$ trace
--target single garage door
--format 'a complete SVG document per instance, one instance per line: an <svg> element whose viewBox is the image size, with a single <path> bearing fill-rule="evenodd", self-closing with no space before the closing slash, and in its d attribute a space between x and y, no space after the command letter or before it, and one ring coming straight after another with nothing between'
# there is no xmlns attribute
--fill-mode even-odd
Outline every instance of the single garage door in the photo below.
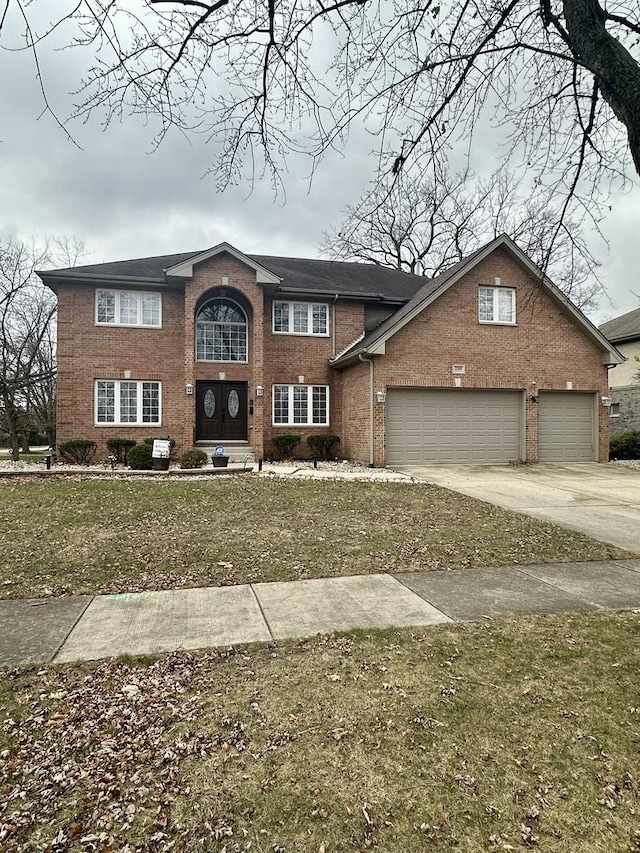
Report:
<svg viewBox="0 0 640 853"><path fill-rule="evenodd" d="M442 463L501 463L521 458L520 445L523 394L517 391L438 390L417 388L388 389L386 412L386 447L387 465Z"/></svg>
<svg viewBox="0 0 640 853"><path fill-rule="evenodd" d="M538 428L538 458L540 462L586 462L597 461L595 418L596 414L595 395L591 393L567 392L540 392L539 397Z"/></svg>

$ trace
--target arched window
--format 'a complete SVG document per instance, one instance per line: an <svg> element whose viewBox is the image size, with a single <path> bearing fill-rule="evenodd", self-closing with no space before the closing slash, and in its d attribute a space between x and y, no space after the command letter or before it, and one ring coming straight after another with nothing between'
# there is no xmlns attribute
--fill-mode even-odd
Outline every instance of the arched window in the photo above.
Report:
<svg viewBox="0 0 640 853"><path fill-rule="evenodd" d="M196 317L196 360L222 362L247 362L247 318L245 313L237 303L225 298L215 298L206 302L198 311Z"/></svg>

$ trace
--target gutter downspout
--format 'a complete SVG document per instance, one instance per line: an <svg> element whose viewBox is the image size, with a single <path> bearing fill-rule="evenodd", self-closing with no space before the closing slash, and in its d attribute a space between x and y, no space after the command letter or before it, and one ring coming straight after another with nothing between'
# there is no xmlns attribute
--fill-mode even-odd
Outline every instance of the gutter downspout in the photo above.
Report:
<svg viewBox="0 0 640 853"><path fill-rule="evenodd" d="M340 295L337 292L334 297L332 308L332 356L336 356L336 304Z"/></svg>
<svg viewBox="0 0 640 853"><path fill-rule="evenodd" d="M374 362L372 357L365 357L361 352L358 356L359 360L364 363L369 363L370 368L369 372L370 380L370 457L369 468L375 468L374 455L374 442L375 438L374 415Z"/></svg>

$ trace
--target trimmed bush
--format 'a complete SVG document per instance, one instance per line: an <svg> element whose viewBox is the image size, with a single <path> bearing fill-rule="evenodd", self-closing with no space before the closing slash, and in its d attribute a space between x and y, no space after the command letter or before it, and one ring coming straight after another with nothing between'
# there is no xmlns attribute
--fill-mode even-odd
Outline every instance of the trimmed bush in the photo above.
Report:
<svg viewBox="0 0 640 853"><path fill-rule="evenodd" d="M95 454L97 445L95 441L83 439L74 439L63 443L58 447L59 455L62 460L71 464L84 465L89 465Z"/></svg>
<svg viewBox="0 0 640 853"><path fill-rule="evenodd" d="M152 446L147 443L137 444L130 449L127 455L128 466L133 470L151 470L153 466L152 455Z"/></svg>
<svg viewBox="0 0 640 853"><path fill-rule="evenodd" d="M306 441L314 456L321 460L327 460L336 444L340 442L339 436L330 434L318 434L309 436Z"/></svg>
<svg viewBox="0 0 640 853"><path fill-rule="evenodd" d="M611 437L609 458L614 459L629 460L640 459L640 430L630 431Z"/></svg>
<svg viewBox="0 0 640 853"><path fill-rule="evenodd" d="M127 456L130 449L136 445L136 441L132 439L115 437L107 440L106 445L111 454L116 457L117 462L125 464L127 463Z"/></svg>
<svg viewBox="0 0 640 853"><path fill-rule="evenodd" d="M282 459L286 459L291 458L295 447L301 442L301 435L290 434L274 435L271 441L278 455Z"/></svg>
<svg viewBox="0 0 640 853"><path fill-rule="evenodd" d="M200 449L192 448L184 451L181 456L180 467L183 469L193 469L200 468L207 463L208 459L206 452Z"/></svg>

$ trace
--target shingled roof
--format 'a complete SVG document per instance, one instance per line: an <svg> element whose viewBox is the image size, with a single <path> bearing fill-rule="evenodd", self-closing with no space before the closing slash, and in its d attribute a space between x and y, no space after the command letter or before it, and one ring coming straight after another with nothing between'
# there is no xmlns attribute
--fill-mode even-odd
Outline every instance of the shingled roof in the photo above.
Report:
<svg viewBox="0 0 640 853"><path fill-rule="evenodd" d="M619 343L640 338L640 307L606 322L599 327L601 332L613 343Z"/></svg>
<svg viewBox="0 0 640 853"><path fill-rule="evenodd" d="M327 297L336 296L379 300L401 305L409 300L424 283L424 278L399 271L371 264L261 255L245 255L248 259L265 268L280 279L279 292L301 293ZM38 273L46 284L55 288L56 283L133 283L153 285L167 285L166 271L204 253L199 251L72 267L64 269L45 271Z"/></svg>

